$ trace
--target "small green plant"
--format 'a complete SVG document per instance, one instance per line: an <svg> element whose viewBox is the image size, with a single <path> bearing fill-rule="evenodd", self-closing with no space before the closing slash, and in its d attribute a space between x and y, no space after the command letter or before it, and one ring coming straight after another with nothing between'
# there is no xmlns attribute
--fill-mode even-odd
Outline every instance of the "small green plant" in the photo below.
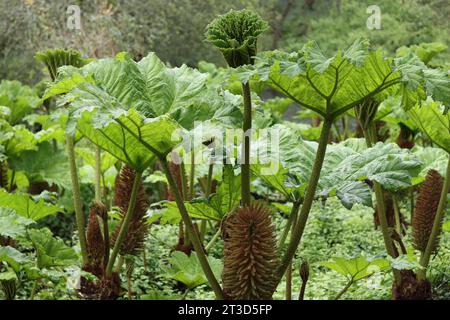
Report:
<svg viewBox="0 0 450 320"><path fill-rule="evenodd" d="M350 287L354 284L359 281L367 278L378 272L388 269L390 265L388 260L384 259L368 259L362 256L350 259L339 257L333 257L331 261L325 262L321 262L320 264L337 272L346 277L348 281L344 288L338 293L334 299L337 300L341 298Z"/></svg>
<svg viewBox="0 0 450 320"><path fill-rule="evenodd" d="M166 277L180 282L187 287L183 295L183 300L191 290L208 282L208 280L203 273L202 268L195 253L193 253L189 256L182 252L174 251L171 255L168 266L164 266L163 268L166 273ZM219 277L222 271L223 266L220 260L208 256L208 260L215 275Z"/></svg>

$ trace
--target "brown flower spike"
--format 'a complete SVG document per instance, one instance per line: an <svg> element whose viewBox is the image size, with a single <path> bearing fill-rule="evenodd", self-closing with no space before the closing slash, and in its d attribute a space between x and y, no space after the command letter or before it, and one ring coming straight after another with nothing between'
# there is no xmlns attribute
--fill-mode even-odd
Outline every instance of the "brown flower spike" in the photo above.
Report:
<svg viewBox="0 0 450 320"><path fill-rule="evenodd" d="M260 300L271 299L273 293L276 285L275 270L278 264L278 259L274 229L270 215L270 210L265 206L258 204L253 204L247 207L239 208L232 214L227 219L224 224L224 232L225 236L224 249L224 268L222 276L225 294L233 299Z"/></svg>
<svg viewBox="0 0 450 320"><path fill-rule="evenodd" d="M137 195L136 204L130 224L124 241L121 247L120 252L121 255L136 255L144 246L145 236L148 230L148 226L145 215L148 208L148 204L144 190L143 185L141 184ZM115 186L115 192L114 205L120 209L120 214L123 218L127 211L131 195L134 180L136 174L135 170L128 166L125 166L116 179ZM113 232L111 238L111 247L113 247L119 233L122 223L120 223Z"/></svg>
<svg viewBox="0 0 450 320"><path fill-rule="evenodd" d="M107 208L103 204L95 203L90 208L89 220L86 237L87 239L87 248L89 257L90 265L96 269L101 269L103 262L104 255L105 249L105 244L99 221L107 214Z"/></svg>
<svg viewBox="0 0 450 320"><path fill-rule="evenodd" d="M425 251L431 233L443 186L444 180L440 174L435 170L431 169L428 172L424 182L421 185L418 197L416 201L416 205L412 222L414 247L422 252ZM437 247L437 240L433 247L434 251Z"/></svg>

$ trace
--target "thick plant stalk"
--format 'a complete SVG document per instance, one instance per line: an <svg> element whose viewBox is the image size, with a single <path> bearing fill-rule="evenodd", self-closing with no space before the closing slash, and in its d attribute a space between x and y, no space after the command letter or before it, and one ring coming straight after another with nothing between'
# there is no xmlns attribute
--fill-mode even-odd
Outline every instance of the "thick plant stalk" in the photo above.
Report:
<svg viewBox="0 0 450 320"><path fill-rule="evenodd" d="M243 91L244 107L243 130L242 153L241 155L243 160L241 164L241 186L242 206L249 206L251 201L250 186L251 179L250 176L250 151L251 129L252 116L251 113L251 95L250 86L249 82L242 84Z"/></svg>
<svg viewBox="0 0 450 320"><path fill-rule="evenodd" d="M181 183L183 198L186 202L188 199L188 188L186 172L184 162L180 164Z"/></svg>
<svg viewBox="0 0 450 320"><path fill-rule="evenodd" d="M113 250L110 256L106 270L106 277L110 278L112 274L115 261L119 253L122 244L125 238L130 222L131 222L135 207L142 174L141 172L136 172L129 203L128 209L120 230L116 240L114 246Z"/></svg>
<svg viewBox="0 0 450 320"><path fill-rule="evenodd" d="M102 190L101 183L101 151L100 147L96 146L95 149L95 198L96 202L101 203L102 201L102 193L101 188Z"/></svg>
<svg viewBox="0 0 450 320"><path fill-rule="evenodd" d="M329 136L333 122L333 119L325 119L322 129L318 147L313 167L303 203L299 215L298 220L295 225L289 245L280 265L277 269L278 282L280 281L293 258L301 240L305 227L314 199L320 175L321 170L325 156Z"/></svg>
<svg viewBox="0 0 450 320"><path fill-rule="evenodd" d="M292 261L291 261L287 269L286 274L286 287L285 300L292 300Z"/></svg>
<svg viewBox="0 0 450 320"><path fill-rule="evenodd" d="M190 173L189 192L189 200L192 200L194 196L194 192L195 176L195 154L193 149L192 148L191 155L191 164Z"/></svg>
<svg viewBox="0 0 450 320"><path fill-rule="evenodd" d="M203 248L199 238L193 227L191 219L184 204L183 199L180 193L177 185L170 171L168 163L165 159L160 159L166 175L169 185L172 190L175 197L175 200L181 215L183 221L185 225L186 231L192 243L198 259L207 279L215 294L217 299L223 300L224 298L223 292L221 287L216 278L210 266Z"/></svg>
<svg viewBox="0 0 450 320"><path fill-rule="evenodd" d="M291 210L290 215L282 234L279 241L278 246L280 251L284 244L292 225L293 221L297 221L298 212L300 205L300 201L295 201Z"/></svg>
<svg viewBox="0 0 450 320"><path fill-rule="evenodd" d="M397 255L390 233L387 219L386 214L386 210L383 190L381 186L378 182L374 181L373 186L375 193L376 197L376 201L378 216L383 237L387 253L391 256L395 258ZM366 142L368 148L372 147L376 139L375 123L371 122L363 131ZM399 284L401 280L400 272L393 268L394 278L396 283Z"/></svg>
<svg viewBox="0 0 450 320"><path fill-rule="evenodd" d="M400 237L402 234L402 229L400 213L399 204L396 196L394 195L392 195L394 209L395 217L395 221L396 231L399 235Z"/></svg>
<svg viewBox="0 0 450 320"><path fill-rule="evenodd" d="M89 262L88 257L86 241L85 228L85 220L82 208L80 189L77 170L74 146L74 137L67 135L66 139L69 167L72 185L74 207L76 218L77 227L79 235L80 248L82 257L83 265L88 265Z"/></svg>
<svg viewBox="0 0 450 320"><path fill-rule="evenodd" d="M430 258L434 248L434 246L441 231L441 227L442 221L444 217L447 200L447 195L450 189L450 158L449 156L444 184L438 206L431 233L427 243L427 246L421 257L419 262L422 268L417 273L419 279L424 280L426 279L426 271L430 261Z"/></svg>
<svg viewBox="0 0 450 320"><path fill-rule="evenodd" d="M255 61L255 57L257 53L257 42L258 36L268 29L268 23L262 19L259 15L249 10L244 9L239 11L232 10L225 14L219 16L215 19L207 26L206 35L207 40L220 50L228 64L232 68L237 68L246 65L253 65ZM242 91L244 103L243 128L243 136L241 158L241 199L243 207L249 206L251 201L250 188L250 145L251 113L251 94L249 81L242 83Z"/></svg>
<svg viewBox="0 0 450 320"><path fill-rule="evenodd" d="M338 293L334 299L335 300L339 300L345 292L347 292L350 287L351 287L353 283L353 279L352 279L350 280L349 280L344 288Z"/></svg>
<svg viewBox="0 0 450 320"><path fill-rule="evenodd" d="M206 186L206 195L205 193L206 198L208 198L212 192L212 180L214 165L212 162L209 166L208 171ZM206 232L206 220L202 220L201 222L200 229L200 235L202 243L203 243Z"/></svg>
<svg viewBox="0 0 450 320"><path fill-rule="evenodd" d="M207 252L209 251L219 237L220 237L221 233L221 229L219 228L207 245L206 244L205 251Z"/></svg>
<svg viewBox="0 0 450 320"><path fill-rule="evenodd" d="M104 180L102 176L101 167L101 149L99 146L95 146L95 200L98 204L102 204L102 198L103 194L102 189L102 180ZM108 264L109 260L109 254L110 250L109 245L109 236L108 217L108 213L106 210L105 213L102 217L103 221L103 233L105 246L104 255L104 268L106 268Z"/></svg>

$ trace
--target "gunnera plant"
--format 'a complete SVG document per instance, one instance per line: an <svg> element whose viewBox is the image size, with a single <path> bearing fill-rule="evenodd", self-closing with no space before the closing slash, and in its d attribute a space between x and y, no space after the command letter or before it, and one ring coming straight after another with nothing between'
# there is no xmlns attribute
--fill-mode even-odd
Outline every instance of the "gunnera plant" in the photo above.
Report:
<svg viewBox="0 0 450 320"><path fill-rule="evenodd" d="M134 211L124 240L120 249L120 255L137 255L144 247L145 238L148 228L148 224L145 215L149 205L145 193L142 182L139 187ZM114 205L119 208L119 213L122 217L122 221L114 230L111 236L111 247L114 247L117 238L126 213L128 209L134 181L137 172L131 167L126 165L122 169L116 179L115 186L115 190Z"/></svg>
<svg viewBox="0 0 450 320"><path fill-rule="evenodd" d="M84 267L89 264L86 241L85 230L85 220L82 208L80 185L76 161L75 148L75 139L73 135L66 133L66 145L72 188L74 209L75 213L77 227L79 234L80 249ZM58 72L58 68L65 66L69 66L80 67L86 64L89 60L83 59L80 53L74 50L58 49L50 49L43 51L37 52L35 56L37 60L43 63L47 68L49 74L53 82L56 80Z"/></svg>
<svg viewBox="0 0 450 320"><path fill-rule="evenodd" d="M236 11L232 10L227 13L219 16L215 19L207 26L206 39L220 50L224 57L230 67L235 68L246 65L253 65L257 50L257 42L258 36L262 34L268 28L268 24L257 14L248 10ZM241 165L241 184L242 204L246 206L250 205L251 200L250 187L250 132L252 125L251 95L250 82L242 83L242 91L244 103L243 128L242 156Z"/></svg>
<svg viewBox="0 0 450 320"><path fill-rule="evenodd" d="M430 169L427 174L425 180L420 187L419 194L416 203L414 214L412 219L413 237L413 243L415 248L423 252L425 251L433 226L444 182L443 178L436 170ZM433 244L433 251L436 250L438 242L438 237Z"/></svg>
<svg viewBox="0 0 450 320"><path fill-rule="evenodd" d="M266 206L256 203L243 208L239 208L224 221L224 268L222 276L225 296L231 299L260 300L271 299L273 293L277 283L275 273L278 263L278 253L273 225L271 220L270 211Z"/></svg>

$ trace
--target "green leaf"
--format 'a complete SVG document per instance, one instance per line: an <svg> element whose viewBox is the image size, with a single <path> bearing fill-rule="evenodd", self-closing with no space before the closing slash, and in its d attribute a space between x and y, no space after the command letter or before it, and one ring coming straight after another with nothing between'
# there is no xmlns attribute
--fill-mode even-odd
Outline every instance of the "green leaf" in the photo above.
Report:
<svg viewBox="0 0 450 320"><path fill-rule="evenodd" d="M417 258L414 254L413 250L406 253L408 254L400 255L399 257L395 258L389 256L388 258L390 262L391 267L398 270L411 270L421 268L421 267Z"/></svg>
<svg viewBox="0 0 450 320"><path fill-rule="evenodd" d="M363 66L366 57L368 53L369 43L370 42L366 39L362 38L358 39L344 52L343 57L349 61L351 63L357 66Z"/></svg>
<svg viewBox="0 0 450 320"><path fill-rule="evenodd" d="M367 145L365 139L363 138L349 138L344 141L343 141L338 145L349 148L359 153L367 149Z"/></svg>
<svg viewBox="0 0 450 320"><path fill-rule="evenodd" d="M383 121L395 124L401 124L407 127L413 131L417 131L418 128L406 111L401 107L401 102L402 104L401 97L390 97L382 102L379 107L376 116L376 120L383 120Z"/></svg>
<svg viewBox="0 0 450 320"><path fill-rule="evenodd" d="M46 228L42 229L33 229L29 231L30 238L36 250L37 260L37 266L41 269L51 267L61 267L73 265L79 262L78 256L73 248L69 247L60 239L54 237L49 229Z"/></svg>
<svg viewBox="0 0 450 320"><path fill-rule="evenodd" d="M169 68L152 52L137 63L133 61L127 53L118 53L115 58L108 58L92 62L79 70L78 74L73 72L68 78L62 79L49 88L48 92L54 91L59 94L64 92L68 94L61 100L62 104L69 102L74 108L80 112L97 108L103 110L121 109L126 110L134 108L146 117L155 117L187 107L191 104L191 99L204 90L207 75L184 65L178 68Z"/></svg>
<svg viewBox="0 0 450 320"><path fill-rule="evenodd" d="M397 191L403 188L410 187L412 178L416 176L421 168L421 164L419 160L413 156L410 152L400 148L395 144L384 144L380 141L376 145L363 151L360 153L349 156L336 167L334 177L340 176L347 180L358 179L360 180L367 179L376 181L382 185L384 189L391 191Z"/></svg>
<svg viewBox="0 0 450 320"><path fill-rule="evenodd" d="M142 295L140 295L140 300L179 300L183 297L180 295L168 295L163 292L155 290L149 290L151 291L146 291L146 294Z"/></svg>
<svg viewBox="0 0 450 320"><path fill-rule="evenodd" d="M240 175L235 175L232 165L225 165L223 168L222 182L217 189L216 193L212 194L207 198L197 198L184 203L189 215L193 218L204 219L209 219L217 221L221 221L224 216L234 210L240 203ZM174 202L165 202L162 214L162 222L178 223L181 217L178 208Z"/></svg>
<svg viewBox="0 0 450 320"><path fill-rule="evenodd" d="M320 265L324 266L339 273L343 275L348 279L353 281L357 281L365 278L375 273L388 269L390 265L389 261L385 259L368 259L362 255L358 257L348 259L341 257L333 257L331 261L325 262L321 262Z"/></svg>
<svg viewBox="0 0 450 320"><path fill-rule="evenodd" d="M217 128L227 128L242 127L242 113L240 109L241 103L241 97L233 94L228 91L217 90L213 87L206 87L188 102L191 102L182 107L178 107L171 111L171 116L183 127L189 130L193 129L198 122L202 122L204 126L210 123L214 124Z"/></svg>
<svg viewBox="0 0 450 320"><path fill-rule="evenodd" d="M168 184L167 179L164 173L158 170L154 171L149 175L145 178L144 182L152 183L152 184L160 182L165 183L163 184Z"/></svg>
<svg viewBox="0 0 450 320"><path fill-rule="evenodd" d="M89 148L80 147L76 147L75 150L77 155L81 156L83 159L83 163L90 166L94 169L96 167L95 152ZM107 152L101 152L101 163L100 168L102 173L104 173L109 169L114 166L117 162L117 158L114 157L114 156Z"/></svg>
<svg viewBox="0 0 450 320"><path fill-rule="evenodd" d="M215 208L204 199L195 199L191 201L184 203L187 211L190 217L200 219L205 219L219 221L222 219L223 215ZM161 221L162 224L166 223L175 224L179 223L181 220L181 215L179 211L178 207L175 202L164 202L164 208L161 213L162 214Z"/></svg>
<svg viewBox="0 0 450 320"><path fill-rule="evenodd" d="M416 106L408 111L408 114L421 131L425 133L429 138L430 140L448 153L450 153L450 113L444 114L444 107L436 102L428 101L421 106L416 105Z"/></svg>
<svg viewBox="0 0 450 320"><path fill-rule="evenodd" d="M294 193L296 189L294 186L287 184L286 178L289 170L284 168L280 165L278 169L275 173L269 174L264 174L264 169L268 169L266 165L258 164L251 164L251 169L254 174L261 179L268 185L272 187L285 197L286 199L293 200L296 198Z"/></svg>
<svg viewBox="0 0 450 320"><path fill-rule="evenodd" d="M392 59L386 59L382 56L381 51L367 51L368 42L359 39L346 50L330 57L325 56L315 42L306 44L303 49L295 53L286 53L278 51L268 52L260 56L257 64L259 79L295 102L302 107L313 111L323 117L335 118L369 98L379 101L395 95L401 96L402 106L407 109L422 101L429 95L447 105L450 103L450 78L442 71L427 68L422 61L412 54Z"/></svg>
<svg viewBox="0 0 450 320"><path fill-rule="evenodd" d="M352 181L350 182L345 182L341 183L336 187L330 190L335 190L337 196L340 200L344 207L350 210L356 202L364 205L368 207L372 207L372 199L371 192L366 183L359 181ZM327 192L330 193L330 191Z"/></svg>
<svg viewBox="0 0 450 320"><path fill-rule="evenodd" d="M427 90L428 95L432 97L434 101L435 100L445 105L445 112L447 112L450 106L450 77L447 71L445 71L438 69L425 69L424 72L425 83Z"/></svg>
<svg viewBox="0 0 450 320"><path fill-rule="evenodd" d="M370 207L372 203L371 189L364 181L366 179L378 181L385 189L394 191L411 186L412 178L416 176L421 169L421 162L408 151L400 149L396 144L388 144L378 143L372 148L368 149L364 147L363 140L350 140L342 143L328 146L322 168L316 195L322 197L337 196L345 207L351 208L354 203L360 203ZM302 195L311 173L318 143L303 141L293 129L282 125L274 125L270 136L264 136L254 142L252 149L252 172L278 191L292 202L298 194ZM276 163L275 170L268 172L262 172L261 168L268 169L270 163ZM277 136L278 140L273 151L269 141ZM267 153L256 158L256 153L260 151L266 145Z"/></svg>
<svg viewBox="0 0 450 320"><path fill-rule="evenodd" d="M273 136L269 137L262 137L255 142L252 149L255 153L260 148L267 147L267 154L259 156L251 166L253 173L282 194L290 201L294 201L300 196L302 196L308 182L312 170L317 146L317 142L304 142L292 128L281 125L276 125L271 128ZM332 145L328 148L321 173L318 190L316 192L317 196L325 197L336 195L345 207L351 208L354 203L361 203L368 206L372 206L370 188L356 177L351 177L347 180L345 176L337 176L335 172L338 165L348 157L357 152L340 144L341 145ZM273 149L269 141L278 137L278 141ZM278 164L273 171L267 170L272 166L269 164Z"/></svg>
<svg viewBox="0 0 450 320"><path fill-rule="evenodd" d="M176 251L171 254L171 258L169 260L170 266L165 266L163 267L166 272L168 277L177 281L181 282L189 288L191 289L196 287L200 285L208 283L206 276L204 274L195 252L194 252L189 256L182 252ZM212 270L216 277L220 277L222 270L223 265L221 261L212 257L207 257Z"/></svg>
<svg viewBox="0 0 450 320"><path fill-rule="evenodd" d="M102 124L96 116L89 113L84 113L82 117L78 122L78 130L91 141L120 160L130 165L139 171L144 171L157 156L165 157L179 142L179 137L175 134L180 127L172 120L166 116L161 116L156 118L146 119L142 118L134 109L130 109L126 114L121 115L112 121L107 120L106 124Z"/></svg>
<svg viewBox="0 0 450 320"><path fill-rule="evenodd" d="M315 43L309 43L299 52L289 54L277 51L267 53L259 59L258 68L262 81L261 73L266 74L266 68L270 68L267 84L303 107L311 110L322 116L337 116L348 110L368 97L379 95L382 91L398 84L400 78L398 74L392 70L391 61L383 59L380 52L367 52L367 41L358 40L342 54L338 53L334 56L328 58L323 54ZM292 65L285 62L294 60L299 65L293 73ZM327 101L329 101L329 109L327 109Z"/></svg>
<svg viewBox="0 0 450 320"><path fill-rule="evenodd" d="M223 174L222 181L215 194L212 194L208 200L208 204L217 211L219 217L221 218L232 211L240 204L241 188L241 180L240 175L234 175L234 170L232 165L229 164L224 166L223 170Z"/></svg>
<svg viewBox="0 0 450 320"><path fill-rule="evenodd" d="M18 155L11 157L9 162L12 168L17 171L21 171L25 172L30 182L40 182L47 181L50 185L53 184L67 189L71 187L70 177L68 174L69 170L67 158L65 152L54 149L53 145L48 142L45 142L38 145L38 150L33 150L23 151Z"/></svg>
<svg viewBox="0 0 450 320"><path fill-rule="evenodd" d="M4 190L0 189L0 207L3 207L13 209L18 214L23 217L36 221L46 216L54 214L63 210L57 206L46 203L42 197L37 201L33 200L30 195L26 194L16 193L9 193Z"/></svg>
<svg viewBox="0 0 450 320"><path fill-rule="evenodd" d="M30 258L16 249L9 246L5 246L7 247L0 247L0 262L5 262L11 266L15 271L18 271L21 265L31 262Z"/></svg>
<svg viewBox="0 0 450 320"><path fill-rule="evenodd" d="M6 208L0 207L0 236L13 238L13 239L24 236L26 233L26 227L34 223L34 221L23 217L16 214L14 210Z"/></svg>
<svg viewBox="0 0 450 320"><path fill-rule="evenodd" d="M439 148L415 146L412 150L417 159L422 162L421 170L418 175L418 177L425 178L427 172L431 169L437 170L442 176L445 176L446 169L447 167L449 154L446 151Z"/></svg>
<svg viewBox="0 0 450 320"><path fill-rule="evenodd" d="M40 102L39 98L34 90L26 85L22 85L19 81L2 80L0 84L0 106L4 106L9 107L10 111L8 119L11 124L14 124L20 121L25 115L29 113L34 109L39 106Z"/></svg>
<svg viewBox="0 0 450 320"><path fill-rule="evenodd" d="M319 74L323 74L329 67L335 59L335 56L328 58L325 56L315 41L311 41L304 45L303 49L304 53L305 61L311 68L313 70L319 73Z"/></svg>
<svg viewBox="0 0 450 320"><path fill-rule="evenodd" d="M68 77L64 78L60 81L57 82L48 88L45 92L41 100L45 100L55 96L63 94L68 92L77 86L83 83L91 82L92 84L93 80L90 76L85 77L78 73L74 73L74 74Z"/></svg>
<svg viewBox="0 0 450 320"><path fill-rule="evenodd" d="M442 229L447 232L450 232L450 220L448 221L447 221L443 224Z"/></svg>
<svg viewBox="0 0 450 320"><path fill-rule="evenodd" d="M6 272L1 272L0 275L0 284L3 281L17 281L18 279L16 273L15 274L14 270L9 269L8 268Z"/></svg>
<svg viewBox="0 0 450 320"><path fill-rule="evenodd" d="M409 89L413 90L417 90L421 85L423 77L423 70L426 68L423 62L415 55L412 53L406 56L400 57L394 59L394 70L400 72L401 76L401 80Z"/></svg>
<svg viewBox="0 0 450 320"><path fill-rule="evenodd" d="M420 60L427 64L438 54L443 52L448 48L445 44L437 42L433 42L431 43L422 43L418 45L413 45L409 47L405 47L405 46L398 48L396 52L398 56L407 56L410 52L414 52L418 56Z"/></svg>

